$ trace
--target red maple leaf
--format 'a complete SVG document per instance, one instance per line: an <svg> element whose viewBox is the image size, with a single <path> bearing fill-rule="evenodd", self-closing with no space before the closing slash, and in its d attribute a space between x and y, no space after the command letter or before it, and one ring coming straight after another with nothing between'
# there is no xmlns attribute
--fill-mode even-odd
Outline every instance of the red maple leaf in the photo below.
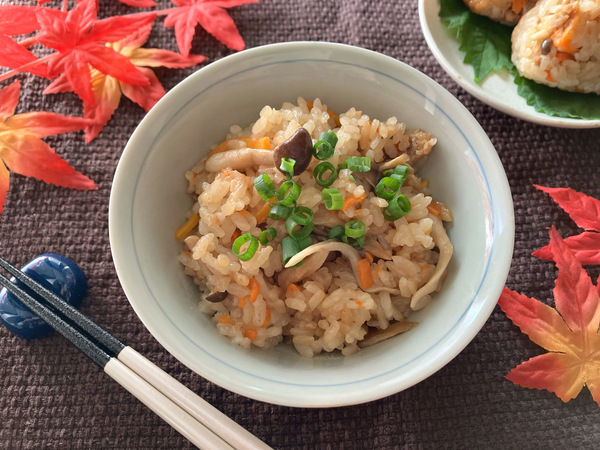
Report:
<svg viewBox="0 0 600 450"><path fill-rule="evenodd" d="M514 383L528 388L545 389L556 394L560 399L566 402L576 397L584 385L588 387L594 400L600 405L600 337L598 333L600 324L600 285L594 286L589 276L571 250L562 239L553 226L550 232L550 248L558 269L558 274L554 289L555 309L537 300L505 288L498 302L499 306L513 322L534 342L550 352L532 358L512 369L506 378Z"/></svg>
<svg viewBox="0 0 600 450"><path fill-rule="evenodd" d="M74 9L57 15L56 11L49 13L49 8L40 8L36 10L36 17L42 29L36 39L40 44L58 51L48 60L48 76L53 78L61 74L65 76L74 92L85 102L94 103L90 65L101 72L133 85L145 85L149 83L147 77L126 58L103 44L119 41L154 21L156 15L148 13L131 16L116 16L101 20L96 20L98 7L96 0L81 0Z"/></svg>
<svg viewBox="0 0 600 450"><path fill-rule="evenodd" d="M572 236L565 239L565 244L572 250L579 261L583 264L600 264L600 201L570 188L552 188L534 185L538 189L550 195L553 200L565 211L578 226L586 231L578 235ZM552 251L550 246L546 246L532 253L535 256L544 259L549 260L553 259Z"/></svg>
<svg viewBox="0 0 600 450"><path fill-rule="evenodd" d="M29 177L33 177L45 182L65 187L86 190L98 189L93 181L73 168L56 154L54 150L43 141L41 137L79 130L90 124L87 119L62 115L43 111L14 114L18 101L20 89L20 82L18 81L0 90L0 214L4 206L9 185L10 170L16 173Z"/></svg>
<svg viewBox="0 0 600 450"><path fill-rule="evenodd" d="M236 50L241 50L245 49L245 44L235 24L225 9L226 8L259 1L257 0L172 0L177 7L167 11L167 16L164 21L164 27L174 27L176 39L180 52L185 56L189 55L194 34L197 25L201 25L205 30L229 48Z"/></svg>
<svg viewBox="0 0 600 450"><path fill-rule="evenodd" d="M147 8L156 6L156 3L152 0L120 0L120 2L129 6L143 8L147 7Z"/></svg>
<svg viewBox="0 0 600 450"><path fill-rule="evenodd" d="M89 142L96 137L112 116L119 104L122 93L147 111L164 95L165 91L154 73L149 67L155 67L182 68L192 66L202 62L207 58L201 55L192 55L185 57L178 53L166 50L151 48L141 48L150 35L152 25L149 24L126 38L113 44L108 44L112 49L125 57L148 78L148 84L144 86L130 84L92 69L92 83L95 100L93 104L84 102L84 117L91 119L93 123L85 127L85 134L86 142ZM44 93L52 93L70 90L70 85L64 76L60 76Z"/></svg>

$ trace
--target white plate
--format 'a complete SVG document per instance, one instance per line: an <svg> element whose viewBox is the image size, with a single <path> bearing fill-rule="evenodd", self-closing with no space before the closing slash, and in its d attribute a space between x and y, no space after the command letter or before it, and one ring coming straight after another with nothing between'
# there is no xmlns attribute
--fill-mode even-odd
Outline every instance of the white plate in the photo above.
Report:
<svg viewBox="0 0 600 450"><path fill-rule="evenodd" d="M464 54L459 50L459 45L457 41L442 23L438 15L440 7L438 0L419 0L419 14L422 30L427 43L434 56L446 72L465 90L483 102L496 109L519 119L543 125L568 128L593 128L600 127L600 120L585 120L555 117L540 113L526 103L525 99L518 95L514 77L506 71L500 74L490 74L479 84L475 83L473 70L472 66L463 63Z"/></svg>

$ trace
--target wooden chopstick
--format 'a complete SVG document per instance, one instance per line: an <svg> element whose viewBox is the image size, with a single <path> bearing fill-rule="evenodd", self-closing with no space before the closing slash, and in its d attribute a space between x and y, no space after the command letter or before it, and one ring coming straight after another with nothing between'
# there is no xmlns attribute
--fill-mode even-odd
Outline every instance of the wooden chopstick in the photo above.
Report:
<svg viewBox="0 0 600 450"><path fill-rule="evenodd" d="M97 364L109 375L172 426L195 445L201 448L214 449L269 449L269 446L152 363L132 348L127 346L55 294L19 270L0 258L0 266L13 276L40 298L37 299L0 274L0 283L27 307L65 337Z"/></svg>

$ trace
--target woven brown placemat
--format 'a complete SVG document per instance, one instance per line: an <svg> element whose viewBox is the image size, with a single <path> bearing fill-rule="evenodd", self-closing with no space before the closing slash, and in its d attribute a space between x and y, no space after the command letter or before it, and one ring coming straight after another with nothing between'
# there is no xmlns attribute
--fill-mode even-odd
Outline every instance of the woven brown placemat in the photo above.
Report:
<svg viewBox="0 0 600 450"><path fill-rule="evenodd" d="M299 409L272 405L241 397L198 377L173 358L147 333L123 294L112 263L108 237L108 202L113 174L126 141L145 112L125 98L116 113L98 138L86 146L80 132L45 139L62 157L97 183L99 190L84 192L64 189L13 174L5 208L0 219L0 249L3 257L19 266L41 253L56 252L78 261L89 278L89 290L81 309L84 313L164 369L274 448L336 449L449 448L595 448L600 440L600 410L586 390L566 405L548 391L527 390L509 383L504 377L516 364L544 351L524 337L497 307L474 341L448 365L423 382L403 392L364 405L326 409ZM248 47L291 40L311 40L341 42L375 50L408 63L443 85L472 112L492 140L507 172L515 205L516 233L513 263L507 283L510 288L549 303L556 273L553 265L531 257L531 252L548 242L547 228L554 223L563 237L579 232L570 219L546 196L531 185L568 186L600 199L600 130L575 130L544 127L515 119L484 105L456 85L441 69L426 46L419 24L416 0L399 1L327 0L263 0L229 10ZM41 340L25 341L0 328L0 449L66 448L172 449L192 447L188 442L57 335ZM42 95L44 80L21 74L22 90L18 112L42 110L81 115L80 103L72 94ZM232 52L199 28L193 40L192 52L207 55L209 63ZM166 29L157 21L147 46L177 50L172 29ZM166 90L192 73L196 69L156 70ZM133 9L113 0L99 2L102 15L130 13ZM159 1L161 9L172 6L168 1ZM589 271L596 280L599 269L592 267Z"/></svg>

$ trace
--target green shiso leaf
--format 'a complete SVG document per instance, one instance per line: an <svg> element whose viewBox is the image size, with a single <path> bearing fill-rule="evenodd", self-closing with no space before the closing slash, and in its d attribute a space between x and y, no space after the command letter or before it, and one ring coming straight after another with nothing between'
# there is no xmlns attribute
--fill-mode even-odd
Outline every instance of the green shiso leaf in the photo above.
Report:
<svg viewBox="0 0 600 450"><path fill-rule="evenodd" d="M474 80L478 83L491 73L497 73L507 70L514 75L514 81L517 86L517 93L526 100L527 104L532 107L538 112L552 116L588 120L600 120L600 95L568 92L540 84L520 76L511 61L511 28L497 23L485 17L472 13L466 6L462 0L440 0L440 6L439 17L445 25L456 37L460 44L459 48L465 55L464 60L465 64L471 64L474 70Z"/></svg>
<svg viewBox="0 0 600 450"><path fill-rule="evenodd" d="M528 105L532 106L535 110L552 116L588 120L600 120L600 95L569 92L536 83L523 77L516 75L515 82L518 86L517 91L519 95L525 99Z"/></svg>
<svg viewBox="0 0 600 450"><path fill-rule="evenodd" d="M465 54L464 62L473 66L475 81L479 83L491 72L500 72L505 69L512 70L514 66L511 61L511 28L492 21L484 17L471 13L461 0L440 0L441 7L439 16L449 29L454 32L460 43L459 49Z"/></svg>

